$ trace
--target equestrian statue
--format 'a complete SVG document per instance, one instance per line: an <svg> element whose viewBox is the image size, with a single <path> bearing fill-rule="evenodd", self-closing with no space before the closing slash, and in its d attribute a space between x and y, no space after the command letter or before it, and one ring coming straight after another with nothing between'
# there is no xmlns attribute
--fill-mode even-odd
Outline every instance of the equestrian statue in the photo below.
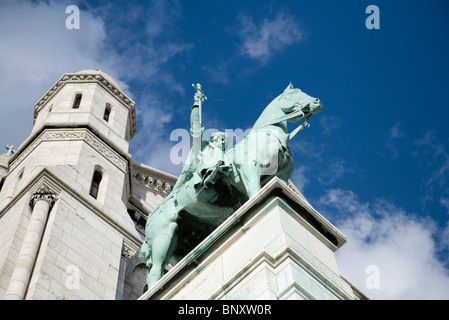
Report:
<svg viewBox="0 0 449 320"><path fill-rule="evenodd" d="M187 254L245 202L256 194L275 175L287 184L294 168L294 161L289 141L305 128L309 126L309 121L312 116L321 111L323 107L319 99L313 98L291 84L266 107L246 137L229 150L227 133L219 132L212 134L209 141L203 139L204 128L201 121L202 105L206 99L200 84L192 85L196 91L190 119L192 142L192 147L182 171L170 194L158 204L148 217L145 232L145 239L139 252L139 257L150 269L147 280L149 289L163 276L167 263L175 264ZM302 119L302 123L289 133L287 129L287 122L296 123Z"/></svg>

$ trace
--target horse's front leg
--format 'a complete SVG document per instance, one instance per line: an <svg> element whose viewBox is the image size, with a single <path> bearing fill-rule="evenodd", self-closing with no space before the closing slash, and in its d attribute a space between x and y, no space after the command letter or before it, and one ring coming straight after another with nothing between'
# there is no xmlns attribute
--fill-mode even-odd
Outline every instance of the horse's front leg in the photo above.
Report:
<svg viewBox="0 0 449 320"><path fill-rule="evenodd" d="M245 187L248 197L249 198L253 197L261 188L260 177L260 169L256 161L248 163L242 164L240 167L240 176L243 183Z"/></svg>
<svg viewBox="0 0 449 320"><path fill-rule="evenodd" d="M154 233L154 237L152 243L152 266L149 272L147 282L148 280L148 289L153 285L163 276L165 267L174 251L177 243L177 233L178 225L177 221L178 213L174 205L170 205L170 202L168 212L164 215L159 216L161 220L157 222L158 230Z"/></svg>
<svg viewBox="0 0 449 320"><path fill-rule="evenodd" d="M178 227L178 224L174 222L171 222L162 229L153 240L152 249L152 266L148 275L148 288L152 287L159 279L163 276L165 267L167 265L168 261L174 250L177 240L177 236L176 232Z"/></svg>

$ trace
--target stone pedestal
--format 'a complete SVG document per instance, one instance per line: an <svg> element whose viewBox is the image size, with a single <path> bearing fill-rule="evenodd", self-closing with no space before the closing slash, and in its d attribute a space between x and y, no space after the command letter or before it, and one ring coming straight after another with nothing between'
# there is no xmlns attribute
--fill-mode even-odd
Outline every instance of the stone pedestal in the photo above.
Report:
<svg viewBox="0 0 449 320"><path fill-rule="evenodd" d="M367 299L363 294L340 275L334 255L335 251L346 242L345 236L322 216L302 197L275 177L254 197L248 201L176 265L148 291L141 296L140 300L155 299L159 300L182 299L202 300L209 299L230 299L234 300L249 299Z"/></svg>

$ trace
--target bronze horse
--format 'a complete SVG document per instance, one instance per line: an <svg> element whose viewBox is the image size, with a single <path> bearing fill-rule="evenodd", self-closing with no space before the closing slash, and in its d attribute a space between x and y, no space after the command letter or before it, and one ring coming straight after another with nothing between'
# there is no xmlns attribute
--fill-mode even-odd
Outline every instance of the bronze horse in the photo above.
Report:
<svg viewBox="0 0 449 320"><path fill-rule="evenodd" d="M196 87L197 91L191 115L191 131L193 139L193 146L177 182L168 196L160 202L148 217L146 225L145 240L139 252L139 257L150 269L148 276L148 289L163 276L164 267L169 263L175 264L235 211L237 207L256 194L272 177L276 176L286 183L293 172L294 162L289 142L296 134L309 125L308 120L323 109L320 100L309 96L290 85L266 107L252 128L249 134L232 149L225 151L227 145L225 133L212 134L212 141L203 143L199 140L204 129L201 123L201 105L205 98L200 86ZM304 122L289 134L286 122L297 122L304 118Z"/></svg>

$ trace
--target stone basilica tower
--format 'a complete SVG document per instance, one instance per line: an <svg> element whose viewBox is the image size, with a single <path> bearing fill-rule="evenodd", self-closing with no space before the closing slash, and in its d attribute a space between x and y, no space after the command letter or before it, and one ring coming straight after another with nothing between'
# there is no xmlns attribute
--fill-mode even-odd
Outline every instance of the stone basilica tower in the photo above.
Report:
<svg viewBox="0 0 449 320"><path fill-rule="evenodd" d="M37 103L34 110L34 124L31 134L11 157L2 155L2 177L0 195L0 299L134 299L142 294L145 281L145 270L134 255L142 243L144 218L161 199L169 192L175 181L175 177L146 166L133 162L129 152L129 142L137 134L135 104L111 77L97 69L63 75Z"/></svg>

